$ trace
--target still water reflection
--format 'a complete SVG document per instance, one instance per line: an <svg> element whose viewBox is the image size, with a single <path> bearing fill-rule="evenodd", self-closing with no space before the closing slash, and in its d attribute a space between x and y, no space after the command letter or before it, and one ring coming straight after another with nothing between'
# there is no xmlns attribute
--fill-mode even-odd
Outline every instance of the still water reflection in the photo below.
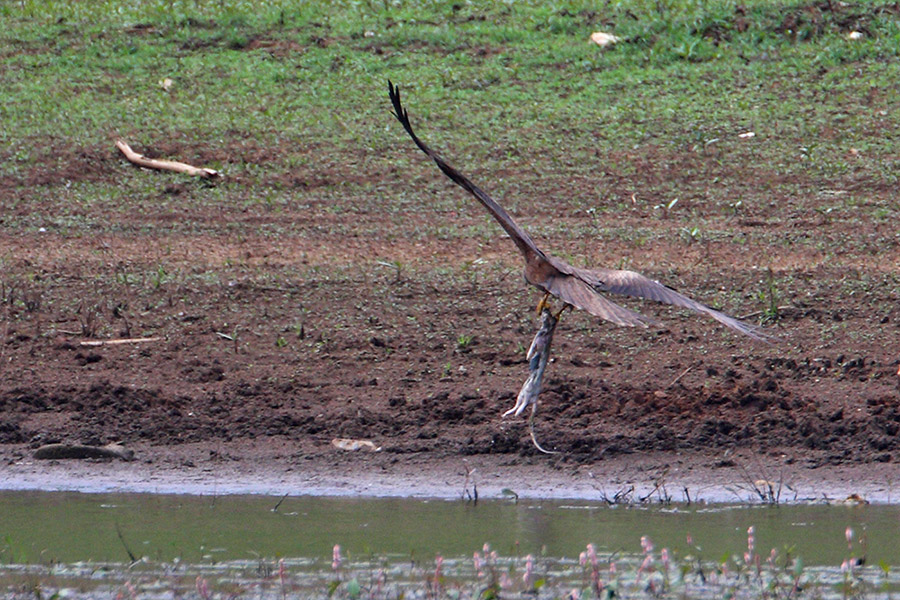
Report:
<svg viewBox="0 0 900 600"><path fill-rule="evenodd" d="M844 530L851 526L855 530L854 554L866 553L869 564L900 565L900 506L740 506L718 505L630 507L554 501L480 502L476 505L462 501L301 497L284 499L275 511L279 498L252 496L179 496L29 492L1 492L0 497L0 562L128 561L127 547L134 555L158 561L214 562L267 557L330 559L333 545L339 543L350 556L383 555L429 561L438 553L446 557L470 556L487 541L503 556L529 554L575 558L591 542L603 553L640 554L640 536L649 536L658 548L667 547L677 553L688 553L686 538L690 535L706 560L717 560L746 550L748 526L755 526L757 551L764 556L774 547L782 554L787 546L808 565L839 565L849 554Z"/></svg>

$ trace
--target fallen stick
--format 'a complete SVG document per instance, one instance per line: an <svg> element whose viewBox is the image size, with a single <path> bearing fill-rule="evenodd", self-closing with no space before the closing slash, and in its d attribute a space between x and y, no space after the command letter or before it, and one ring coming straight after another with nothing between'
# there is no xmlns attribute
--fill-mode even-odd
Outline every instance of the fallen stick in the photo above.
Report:
<svg viewBox="0 0 900 600"><path fill-rule="evenodd" d="M115 345L140 343L160 341L162 337L149 337L147 338L128 338L104 340L89 340L80 342L80 346L92 346Z"/></svg>
<svg viewBox="0 0 900 600"><path fill-rule="evenodd" d="M693 369L697 364L693 364L689 366L668 385L665 389L668 389L672 387Z"/></svg>
<svg viewBox="0 0 900 600"><path fill-rule="evenodd" d="M756 311L739 317L740 320L744 320L754 318L765 314L771 310L770 309ZM794 305L783 305L781 306L777 306L774 310L779 313L788 309L794 308Z"/></svg>
<svg viewBox="0 0 900 600"><path fill-rule="evenodd" d="M117 147L129 161L139 166L152 169L178 172L192 176L198 176L203 178L210 179L223 176L217 171L212 169L195 167L182 162L146 158L145 156L136 152L123 140L119 140L115 142Z"/></svg>

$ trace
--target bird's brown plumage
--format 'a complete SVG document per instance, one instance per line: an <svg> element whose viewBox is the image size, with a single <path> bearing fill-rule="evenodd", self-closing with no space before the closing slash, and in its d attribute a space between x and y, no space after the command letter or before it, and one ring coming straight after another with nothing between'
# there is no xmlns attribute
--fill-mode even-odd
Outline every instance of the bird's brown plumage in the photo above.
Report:
<svg viewBox="0 0 900 600"><path fill-rule="evenodd" d="M658 282L632 271L607 269L587 269L575 267L540 250L525 230L521 228L507 212L486 193L447 163L420 139L413 130L406 110L402 106L399 88L389 81L389 95L394 108L394 114L419 148L432 159L447 177L474 196L489 211L515 243L525 260L524 276L528 282L565 302L615 324L630 326L646 326L653 324L654 320L614 303L603 296L602 292L649 299L706 314L726 326L758 340L765 340L769 337L757 328L698 302Z"/></svg>

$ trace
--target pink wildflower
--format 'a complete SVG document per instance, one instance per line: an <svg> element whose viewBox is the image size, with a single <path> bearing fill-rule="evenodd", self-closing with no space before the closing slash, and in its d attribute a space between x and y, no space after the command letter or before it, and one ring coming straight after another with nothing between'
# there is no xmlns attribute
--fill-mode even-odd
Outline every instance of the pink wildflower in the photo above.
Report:
<svg viewBox="0 0 900 600"><path fill-rule="evenodd" d="M749 565L754 562L755 556L755 528L752 526L750 526L747 531L748 535L748 551L744 555L745 563Z"/></svg>
<svg viewBox="0 0 900 600"><path fill-rule="evenodd" d="M438 554L436 557L435 562L436 563L435 576L437 578L442 576L442 567L444 560L442 556Z"/></svg>
<svg viewBox="0 0 900 600"><path fill-rule="evenodd" d="M641 536L641 546L645 556L640 567L639 567L636 579L639 581L643 572L652 570L653 557L652 552L654 547L651 540L646 536Z"/></svg>
<svg viewBox="0 0 900 600"><path fill-rule="evenodd" d="M533 571L534 563L533 556L530 554L526 556L526 560L525 571L522 578L523 583L526 587L531 588L532 586Z"/></svg>
<svg viewBox="0 0 900 600"><path fill-rule="evenodd" d="M379 596L386 581L386 574L384 569L379 569L376 580L376 592Z"/></svg>
<svg viewBox="0 0 900 600"><path fill-rule="evenodd" d="M207 600L211 597L207 581L201 576L196 577L196 586L199 594L202 599Z"/></svg>
<svg viewBox="0 0 900 600"><path fill-rule="evenodd" d="M130 580L126 581L124 585L129 594L132 599L137 599L137 590ZM119 592L116 597L117 599L121 599L123 596L121 592Z"/></svg>
<svg viewBox="0 0 900 600"><path fill-rule="evenodd" d="M590 562L591 566L595 569L597 568L598 561L595 546L590 543L587 546L587 557Z"/></svg>
<svg viewBox="0 0 900 600"><path fill-rule="evenodd" d="M432 586L435 595L437 595L440 590L441 585L441 581L443 578L443 574L442 569L444 560L441 555L437 555L435 561L435 569L433 577Z"/></svg>

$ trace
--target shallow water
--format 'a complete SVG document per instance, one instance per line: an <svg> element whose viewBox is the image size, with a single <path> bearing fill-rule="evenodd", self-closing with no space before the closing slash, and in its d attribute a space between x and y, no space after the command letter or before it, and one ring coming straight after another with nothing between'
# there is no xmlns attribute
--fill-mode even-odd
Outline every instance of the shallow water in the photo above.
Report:
<svg viewBox="0 0 900 600"><path fill-rule="evenodd" d="M801 505L763 506L706 505L609 506L582 502L536 501L492 501L473 503L464 501L354 498L229 496L166 496L143 494L88 494L60 492L0 492L0 563L73 563L78 561L129 562L129 553L155 561L206 563L273 557L330 561L333 546L339 543L350 557L389 556L396 560L432 561L437 553L447 557L469 557L487 541L502 556L538 555L576 558L589 542L604 554L640 555L640 538L647 535L659 549L665 547L675 554L694 554L711 561L746 551L748 526L755 527L756 551L765 557L773 547L782 555L788 547L808 565L839 566L850 554L844 531L850 526L856 533L852 551L857 557L865 553L869 564L900 565L900 507L887 505L851 506Z"/></svg>

